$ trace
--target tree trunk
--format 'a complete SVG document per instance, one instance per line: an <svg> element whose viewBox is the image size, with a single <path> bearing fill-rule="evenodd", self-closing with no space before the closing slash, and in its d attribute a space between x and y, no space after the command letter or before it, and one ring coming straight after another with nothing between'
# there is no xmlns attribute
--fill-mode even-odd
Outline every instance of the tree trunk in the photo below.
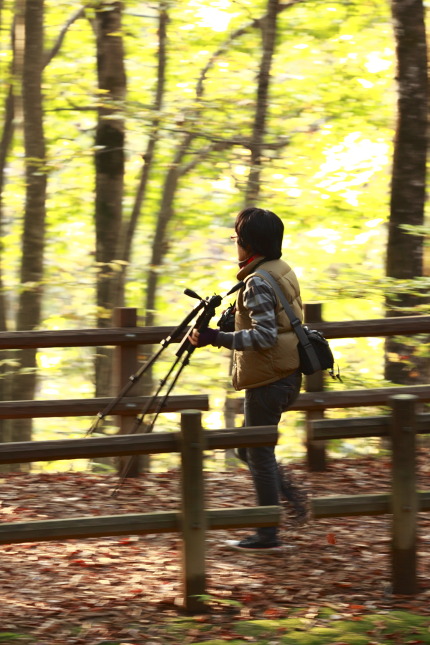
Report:
<svg viewBox="0 0 430 645"><path fill-rule="evenodd" d="M158 214L156 228L152 247L151 262L150 260L151 269L149 270L147 284L145 308L145 326L152 326L155 322L155 302L158 278L158 274L157 270L162 264L167 248L166 233L167 227L173 215L173 204L179 181L178 163L180 163L180 154L178 154L168 171L163 185L161 205ZM189 145L181 147L184 154Z"/></svg>
<svg viewBox="0 0 430 645"><path fill-rule="evenodd" d="M21 83L24 46L24 9L22 0L18 0L15 4L15 12L11 29L11 39L12 61L10 67L9 87L5 99L3 129L0 142L0 233L3 238L3 194L5 182L5 175L8 157L14 134L16 121L22 119ZM10 362L16 353L7 350L0 352L1 360L5 361L0 368L0 400L10 400L12 396L12 370ZM0 249L0 331L8 331L8 316L6 312L10 311L4 287L3 272L3 262ZM11 440L12 426L11 420L0 420L0 442L6 442ZM9 466L4 465L0 470L5 471L12 470Z"/></svg>
<svg viewBox="0 0 430 645"><path fill-rule="evenodd" d="M106 327L111 325L113 307L117 298L115 291L118 267L115 263L119 260L119 239L121 227L124 177L124 151L125 129L121 111L126 92L126 80L123 43L121 33L122 2L101 2L97 5L95 23L96 27L98 87L101 91L101 105L98 111L98 120L95 143L96 147L95 157L96 179L95 213L96 233L96 260L99 271L97 281L97 300L98 316L97 323L99 327ZM102 348L98 348L96 360L96 396L111 395L111 353Z"/></svg>
<svg viewBox="0 0 430 645"><path fill-rule="evenodd" d="M154 239L152 245L150 268L148 274L146 288L145 311L145 326L153 326L155 323L155 315L156 297L158 281L158 268L162 265L167 248L166 233L168 225L174 213L173 207L175 195L177 190L179 178L178 166L181 156L181 150L185 151L189 146L187 144L180 148L174 162L173 162L168 171L163 185L161 205L158 214ZM150 395L153 389L153 382L152 367L145 372L141 386L143 395ZM147 352L151 353L154 348L148 347Z"/></svg>
<svg viewBox="0 0 430 645"><path fill-rule="evenodd" d="M158 32L157 84L153 108L154 115L145 152L142 156L143 164L131 215L129 221L125 224L123 236L122 259L124 263L121 268L119 280L117 306L124 306L125 290L125 281L128 264L131 258L133 238L146 194L149 178L153 163L156 146L159 136L160 117L159 115L163 105L166 75L167 56L166 52L168 15L165 3L161 1L159 9Z"/></svg>
<svg viewBox="0 0 430 645"><path fill-rule="evenodd" d="M253 127L250 140L250 170L248 175L244 198L244 207L255 204L258 199L261 188L261 173L263 166L263 153L269 104L270 78L273 58L275 51L277 31L277 17L280 9L278 0L268 0L266 16L257 23L261 30L262 44L262 51L258 75L257 94ZM229 384L226 389L224 407L226 419L232 428L235 424L235 406L231 404L231 396L234 390L231 383L232 361L229 362ZM226 451L226 462L229 463L234 455L234 451Z"/></svg>
<svg viewBox="0 0 430 645"><path fill-rule="evenodd" d="M26 176L26 197L22 241L22 254L20 278L21 287L18 306L17 323L17 330L36 329L40 323L43 285L43 268L45 233L45 207L47 179L45 164L45 144L43 126L42 87L43 53L43 28L44 6L43 0L27 0L25 7L25 40L23 70L23 103ZM36 384L36 349L30 349L21 351L21 369L13 380L13 399L34 399ZM26 419L16 421L13 426L12 441L31 440L32 422Z"/></svg>
<svg viewBox="0 0 430 645"><path fill-rule="evenodd" d="M263 164L262 157L269 103L268 100L270 84L270 76L273 57L275 49L277 28L277 17L279 10L279 0L268 0L266 17L260 22L262 37L262 55L258 74L257 97L253 128L250 147L251 151L250 168L245 195L245 204L250 205L256 202L260 193L261 179L261 172Z"/></svg>
<svg viewBox="0 0 430 645"><path fill-rule="evenodd" d="M424 221L425 187L426 179L428 90L427 71L427 50L423 0L392 0L392 11L395 32L398 68L398 113L392 174L390 213L386 265L387 276L402 279L411 279L422 275L423 265L423 237L403 231L402 225L422 225ZM386 359L385 377L393 382L405 384L427 381L425 362L413 357L414 366L411 370L409 360L413 351L411 345L400 342L393 337L386 341ZM387 316L410 314L414 306L423 302L422 298L406 292L396 297L388 295L386 299Z"/></svg>

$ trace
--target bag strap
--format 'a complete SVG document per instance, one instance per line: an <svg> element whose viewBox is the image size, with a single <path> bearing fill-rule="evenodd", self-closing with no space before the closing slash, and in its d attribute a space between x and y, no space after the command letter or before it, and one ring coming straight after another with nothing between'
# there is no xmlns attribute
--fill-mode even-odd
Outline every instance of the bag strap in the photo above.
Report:
<svg viewBox="0 0 430 645"><path fill-rule="evenodd" d="M275 293L278 297L289 319L293 329L297 336L311 363L312 367L315 371L319 371L321 368L316 352L310 342L301 322L294 312L285 295L272 275L263 269L258 269L257 275L261 275L272 287Z"/></svg>

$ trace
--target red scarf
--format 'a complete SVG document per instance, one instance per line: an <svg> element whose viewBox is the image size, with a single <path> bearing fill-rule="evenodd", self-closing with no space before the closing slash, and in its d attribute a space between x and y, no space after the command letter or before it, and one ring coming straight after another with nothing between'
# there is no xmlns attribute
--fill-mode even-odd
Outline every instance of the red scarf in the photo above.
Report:
<svg viewBox="0 0 430 645"><path fill-rule="evenodd" d="M255 259L258 257L263 257L258 254L254 254L248 258L238 263L239 264L239 268L241 269L249 264Z"/></svg>

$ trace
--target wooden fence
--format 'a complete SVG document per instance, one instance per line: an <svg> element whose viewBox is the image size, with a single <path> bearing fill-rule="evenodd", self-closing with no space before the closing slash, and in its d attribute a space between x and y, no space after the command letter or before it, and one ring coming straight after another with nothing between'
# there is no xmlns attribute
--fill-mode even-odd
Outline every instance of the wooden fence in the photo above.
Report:
<svg viewBox="0 0 430 645"><path fill-rule="evenodd" d="M205 590L204 541L205 529L271 525L279 522L278 507L203 510L202 450L213 448L227 448L254 445L272 445L277 441L274 428L247 428L204 432L201 427L200 413L196 411L182 412L181 433L157 433L153 435L126 434L127 424L120 426L123 434L101 438L8 444L2 444L0 463L14 463L83 457L146 454L180 451L182 460L182 507L180 513L158 513L89 518L78 518L8 524L0 527L0 543L49 540L109 535L140 534L181 530L183 537L183 578L185 605L190 611L198 611L202 605L200 597ZM411 404L408 398L398 404L393 401L393 468L397 474L393 481L393 495L362 496L358 498L316 499L312 502L315 517L393 512L393 588L398 593L414 593L416 585L414 535L417 509L430 511L430 492L417 495L414 485L415 470L413 464L415 425L421 430L428 421L417 415L408 423L403 409ZM109 329L0 333L0 349L8 349L112 345L117 347L117 384L136 371L138 345L159 343L174 330L170 327L138 328L135 309L121 309L115 315L121 326ZM394 394L412 395L422 402L430 402L430 385L407 388L388 388L335 392L322 392L322 375L315 375L307 380L307 392L300 395L293 408L307 411L308 463L312 470L323 470L325 466L324 441L333 435L335 422L321 419L327 407L352 407L362 405L386 405ZM317 326L329 339L426 333L430 333L430 316L415 316L363 321L320 322L314 308L314 316L307 315L308 324ZM0 402L0 418L19 418L92 415L104 409L110 399L27 401ZM209 409L207 396L198 395L193 397L169 397L165 411L177 411L192 408L202 410ZM127 396L110 412L127 420L146 406L147 397ZM350 419L345 422L349 429L337 432L375 432L375 421L367 421L366 430L359 430L359 422L352 423ZM377 432L388 432L385 418Z"/></svg>
<svg viewBox="0 0 430 645"><path fill-rule="evenodd" d="M159 343L172 333L174 328L169 326L141 328L137 324L137 313L135 308L119 308L115 312L116 327L103 329L0 332L0 350L34 348L115 346L116 352L114 381L118 389L138 369L138 350L140 345L153 345ZM320 303L305 306L307 324L317 326L328 339L402 335L407 334L430 333L430 316L411 316L359 321L327 322L322 320ZM371 390L323 391L323 374L317 374L306 378L306 392L301 393L292 409L306 411L308 425L317 418L322 418L325 409L330 408L354 407L366 405L386 405L389 395L399 392L398 388L383 388ZM110 398L55 400L53 401L0 401L0 418L23 418L77 416L94 415L105 408ZM199 394L194 396L171 396L167 401L165 411L172 412L189 408L208 410L208 396ZM112 411L112 415L117 415L124 419L130 418L146 406L146 397L133 396L131 391ZM308 464L311 470L323 470L325 466L324 442L318 441L316 445L309 432L308 445ZM401 391L415 394L424 402L430 401L430 385L410 387ZM242 408L242 401L236 398L232 403L239 414Z"/></svg>
<svg viewBox="0 0 430 645"><path fill-rule="evenodd" d="M182 531L183 591L185 607L190 611L201 611L203 603L201 598L205 592L205 530L273 525L279 523L279 507L263 507L204 510L203 451L207 449L228 449L234 447L270 445L276 444L277 434L275 427L256 427L227 430L202 431L201 412L187 411L181 414L181 432L114 436L98 438L52 441L11 443L3 445L0 457L0 463L18 463L57 459L70 459L84 457L164 453L177 451L181 453L181 512L166 512L75 518L4 524L0 526L0 544L122 535ZM417 512L430 510L430 491L416 492L415 439L416 433L430 433L430 414L415 414L416 396L398 394L391 397L392 416L315 421L311 426L317 440L325 439L379 436L392 436L392 493L314 498L311 502L313 516L317 518L392 513L392 539L391 556L393 593L412 594L417 592L416 555Z"/></svg>
<svg viewBox="0 0 430 645"><path fill-rule="evenodd" d="M203 451L209 449L227 449L233 447L275 445L277 440L277 428L272 426L203 431L200 412L189 410L181 413L181 432L148 434L122 435L99 438L53 441L11 443L3 445L0 455L0 463L17 463L56 459L70 459L79 457L147 454L175 452L181 452L181 508L176 512L164 512L60 519L0 524L0 544L20 543L95 537L173 532L182 532L182 578L184 607L191 612L203 610L204 604L203 597L206 589L205 572L205 533L207 529L225 529L277 525L279 521L279 507L257 507L217 509L204 510Z"/></svg>
<svg viewBox="0 0 430 645"><path fill-rule="evenodd" d="M416 409L418 397L408 394L395 394L389 401L392 408L391 416L362 417L353 419L321 420L312 422L312 431L315 439L322 440L337 438L370 437L376 436L391 437L392 457L392 487L391 494L377 494L354 496L335 496L312 499L313 516L317 518L392 513L391 552L392 582L393 594L415 594L417 590L417 512L422 511L430 511L430 491L417 492L416 477L416 461L415 446L417 433L430 433L430 413L417 414Z"/></svg>

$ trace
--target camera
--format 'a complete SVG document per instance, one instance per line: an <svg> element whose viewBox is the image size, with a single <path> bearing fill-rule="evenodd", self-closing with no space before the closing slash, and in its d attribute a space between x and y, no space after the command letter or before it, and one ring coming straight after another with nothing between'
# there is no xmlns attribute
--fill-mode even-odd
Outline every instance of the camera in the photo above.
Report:
<svg viewBox="0 0 430 645"><path fill-rule="evenodd" d="M233 332L235 329L235 314L236 308L235 303L229 305L227 309L223 312L220 318L217 323L217 325L221 331L226 332Z"/></svg>

